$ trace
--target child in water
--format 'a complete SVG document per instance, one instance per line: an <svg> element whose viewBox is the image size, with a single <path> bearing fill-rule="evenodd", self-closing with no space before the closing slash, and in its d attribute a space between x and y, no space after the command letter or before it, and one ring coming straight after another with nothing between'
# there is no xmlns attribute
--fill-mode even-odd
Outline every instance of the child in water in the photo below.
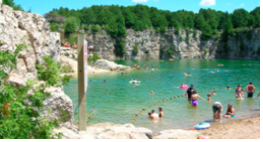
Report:
<svg viewBox="0 0 263 142"><path fill-rule="evenodd" d="M233 104L228 104L228 108L226 114L223 116L226 118L235 117L235 110L232 105Z"/></svg>
<svg viewBox="0 0 263 142"><path fill-rule="evenodd" d="M207 100L208 103L212 102L211 101L211 94L207 94L208 99Z"/></svg>

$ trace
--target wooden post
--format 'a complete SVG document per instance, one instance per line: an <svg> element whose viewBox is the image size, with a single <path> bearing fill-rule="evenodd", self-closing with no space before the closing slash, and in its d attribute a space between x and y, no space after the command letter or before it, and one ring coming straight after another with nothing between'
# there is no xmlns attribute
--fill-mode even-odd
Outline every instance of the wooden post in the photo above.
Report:
<svg viewBox="0 0 263 142"><path fill-rule="evenodd" d="M85 66L87 66L87 61L83 60L85 59L84 54L85 49L84 44L84 36L85 35L81 34L79 35L78 36L78 98L79 106L78 104L79 112L79 130L82 131L86 131L86 124L87 120L86 115L86 86L87 86L85 81L87 80L87 71Z"/></svg>

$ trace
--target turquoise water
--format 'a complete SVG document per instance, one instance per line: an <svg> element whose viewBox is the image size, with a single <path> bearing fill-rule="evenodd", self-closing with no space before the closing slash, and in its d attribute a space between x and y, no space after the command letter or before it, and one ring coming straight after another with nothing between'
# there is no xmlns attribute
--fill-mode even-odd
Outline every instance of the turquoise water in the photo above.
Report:
<svg viewBox="0 0 263 142"><path fill-rule="evenodd" d="M89 123L99 123L110 122L119 124L130 123L134 117L134 115L139 113L144 107L145 109L137 118L134 125L138 127L145 127L157 131L173 128L190 128L199 122L208 121L212 119L212 103L218 100L222 103L224 108L223 113L226 112L227 103L232 103L236 111L236 115L235 119L245 118L259 113L259 100L252 99L238 100L235 99L235 87L240 83L243 89L252 80L256 88L256 93L254 97L259 93L260 83L260 61L220 60L176 60L172 62L163 60L152 60L150 61L115 61L125 65L139 64L142 68L147 63L149 67L153 66L156 70L152 73L151 70L131 71L126 75L122 76L120 72L114 72L107 74L93 75L89 76L89 80L87 96L87 110L96 114L91 118ZM178 86L182 84L193 84L200 96L207 99L207 94L211 92L213 88L217 88L216 92L217 96L212 96L212 102L211 104L200 100L197 108L191 107L185 97L178 98L160 103L154 106L146 107L164 99L185 94L185 90L174 88L174 86ZM78 89L77 79L70 82L65 88L65 92L70 96L74 103L74 109L77 114ZM153 109L157 110L159 106L163 108L165 117L158 122L154 122L148 119L148 113ZM137 86L128 83L132 79L136 79L141 81L141 85ZM193 77L185 77L183 72L190 72ZM230 86L232 90L227 90L225 86ZM150 95L151 89L156 94ZM224 64L224 67L219 67L218 64ZM104 79L106 79L107 83L103 83ZM225 118L224 121L230 121ZM211 73L212 70L216 73Z"/></svg>

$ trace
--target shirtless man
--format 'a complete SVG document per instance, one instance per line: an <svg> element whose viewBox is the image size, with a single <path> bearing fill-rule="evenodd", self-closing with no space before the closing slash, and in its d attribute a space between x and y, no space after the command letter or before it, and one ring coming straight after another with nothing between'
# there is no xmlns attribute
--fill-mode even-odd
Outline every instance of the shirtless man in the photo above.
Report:
<svg viewBox="0 0 263 142"><path fill-rule="evenodd" d="M249 84L249 85L246 86L247 97L250 98L252 98L255 91L255 87L251 81Z"/></svg>
<svg viewBox="0 0 263 142"><path fill-rule="evenodd" d="M154 111L156 110L152 110L151 113L150 118L154 120L158 120L159 119L159 115Z"/></svg>
<svg viewBox="0 0 263 142"><path fill-rule="evenodd" d="M190 101L193 107L197 107L198 103L198 100L197 99L199 98L206 102L206 100L197 94L197 93L194 89L193 94L191 97Z"/></svg>

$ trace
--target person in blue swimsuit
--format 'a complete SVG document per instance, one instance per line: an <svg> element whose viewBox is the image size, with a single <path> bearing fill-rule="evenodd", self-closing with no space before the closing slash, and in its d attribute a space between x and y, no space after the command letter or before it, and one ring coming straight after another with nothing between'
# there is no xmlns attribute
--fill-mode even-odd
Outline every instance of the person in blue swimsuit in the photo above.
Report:
<svg viewBox="0 0 263 142"><path fill-rule="evenodd" d="M243 90L241 87L241 85L239 84L235 91L236 95L236 98L243 98L244 95Z"/></svg>

